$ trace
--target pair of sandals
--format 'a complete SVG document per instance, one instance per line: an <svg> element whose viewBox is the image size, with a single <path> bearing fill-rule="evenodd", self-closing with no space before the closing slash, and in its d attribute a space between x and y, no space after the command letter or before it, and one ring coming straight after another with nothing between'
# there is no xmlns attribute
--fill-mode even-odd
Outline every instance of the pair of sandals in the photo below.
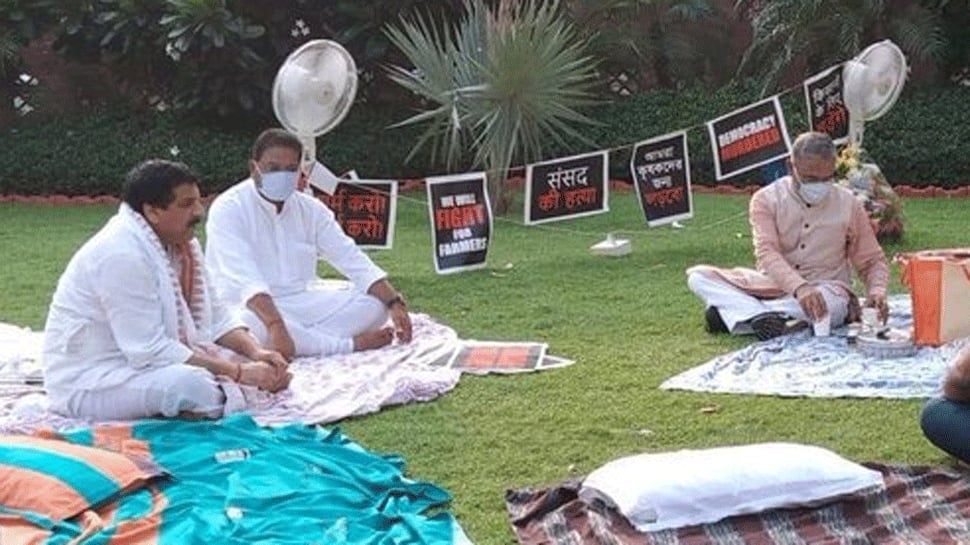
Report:
<svg viewBox="0 0 970 545"><path fill-rule="evenodd" d="M769 312L753 317L749 322L754 333L759 341L764 341L805 329L808 325L805 321L789 319L785 315L773 312ZM721 316L717 307L708 307L705 312L706 330L710 333L729 333L728 329Z"/></svg>

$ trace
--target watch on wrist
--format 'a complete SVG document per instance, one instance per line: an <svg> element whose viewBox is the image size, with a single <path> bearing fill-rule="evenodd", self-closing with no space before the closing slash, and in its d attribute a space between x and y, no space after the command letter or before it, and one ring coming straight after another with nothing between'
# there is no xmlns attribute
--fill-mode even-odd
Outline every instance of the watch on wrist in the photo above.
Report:
<svg viewBox="0 0 970 545"><path fill-rule="evenodd" d="M399 293L393 297L385 303L386 309L391 309L394 305L399 304L406 307L407 305L405 300L403 296Z"/></svg>

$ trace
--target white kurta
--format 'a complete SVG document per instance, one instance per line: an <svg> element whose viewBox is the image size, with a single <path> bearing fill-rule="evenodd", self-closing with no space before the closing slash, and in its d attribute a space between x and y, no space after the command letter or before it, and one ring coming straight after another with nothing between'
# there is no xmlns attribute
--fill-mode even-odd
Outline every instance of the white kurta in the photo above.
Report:
<svg viewBox="0 0 970 545"><path fill-rule="evenodd" d="M368 287L387 276L343 231L330 209L311 196L296 192L286 200L281 211L260 196L252 179L247 179L227 190L214 200L208 213L206 228L206 260L219 296L229 303L243 307L255 295L262 293L270 295L283 317L296 345L298 355L315 355L350 352L353 347L352 336L386 322L386 311L377 299L366 294ZM353 284L350 290L321 289L316 271L321 257ZM252 312L242 312L243 317L260 340L265 342L265 330Z"/></svg>
<svg viewBox="0 0 970 545"><path fill-rule="evenodd" d="M125 204L122 209L73 256L58 283L47 317L43 350L45 385L55 405L66 406L62 402L77 392L106 391L129 384L141 375L166 367L185 365L193 350L179 341L177 305L185 305L184 299L177 300L167 270L160 270L158 253L124 214L134 214ZM243 323L211 297L205 297L205 320L195 328L196 342L211 342Z"/></svg>

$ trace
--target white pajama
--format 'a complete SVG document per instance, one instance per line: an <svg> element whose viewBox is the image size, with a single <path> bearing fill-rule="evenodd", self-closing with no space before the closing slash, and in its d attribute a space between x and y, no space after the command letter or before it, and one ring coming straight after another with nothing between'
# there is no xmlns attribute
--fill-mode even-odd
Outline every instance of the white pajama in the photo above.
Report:
<svg viewBox="0 0 970 545"><path fill-rule="evenodd" d="M52 396L52 409L67 416L92 418L98 420L126 420L157 416L174 417L186 412L213 418L222 417L225 396L214 376L205 369L185 364L180 364L146 370L130 379L127 383L99 389L77 389L68 391L61 395Z"/></svg>
<svg viewBox="0 0 970 545"><path fill-rule="evenodd" d="M729 283L719 278L698 272L690 272L687 277L688 288L704 301L706 307L717 307L721 317L730 332L736 334L751 334L752 330L749 321L755 316L769 312L777 312L801 320L810 321L798 302L792 295L773 299L760 299L746 293ZM843 324L847 316L850 299L844 288L837 283L823 281L810 283L818 288L825 300L829 312L832 328Z"/></svg>
<svg viewBox="0 0 970 545"><path fill-rule="evenodd" d="M361 333L381 327L388 319L387 309L377 298L351 289L337 289L321 287L297 294L274 298L274 302L284 318L288 330L294 341L297 356L310 356L335 353L350 353L353 349L353 337ZM268 341L268 333L265 326L254 312L247 310L242 313L243 320L260 342L265 345ZM316 317L316 321L305 323L302 317Z"/></svg>

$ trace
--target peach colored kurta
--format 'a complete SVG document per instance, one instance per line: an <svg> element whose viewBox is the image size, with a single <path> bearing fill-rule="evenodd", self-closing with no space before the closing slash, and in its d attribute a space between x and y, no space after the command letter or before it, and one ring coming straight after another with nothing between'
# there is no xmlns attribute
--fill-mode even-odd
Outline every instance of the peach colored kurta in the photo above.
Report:
<svg viewBox="0 0 970 545"><path fill-rule="evenodd" d="M868 296L886 295L889 279L889 270L885 255L876 239L867 214L858 200L846 189L836 186L822 202L816 205L806 204L797 193L794 182L790 177L786 177L754 193L749 206L749 219L752 229L757 269L769 277L784 291L791 294L803 283L817 281L835 281L849 288L851 284L851 268L855 268L866 287Z"/></svg>
<svg viewBox="0 0 970 545"><path fill-rule="evenodd" d="M754 193L749 205L749 219L752 229L757 271L744 268L724 269L701 265L687 270L720 277L744 292L759 298L773 298L791 294L804 283L829 281L838 283L851 293L851 268L855 269L866 286L867 296L886 295L889 278L888 262L876 239L867 215L860 202L846 189L836 186L819 204L811 205L804 202L798 194L792 179L786 176Z"/></svg>

